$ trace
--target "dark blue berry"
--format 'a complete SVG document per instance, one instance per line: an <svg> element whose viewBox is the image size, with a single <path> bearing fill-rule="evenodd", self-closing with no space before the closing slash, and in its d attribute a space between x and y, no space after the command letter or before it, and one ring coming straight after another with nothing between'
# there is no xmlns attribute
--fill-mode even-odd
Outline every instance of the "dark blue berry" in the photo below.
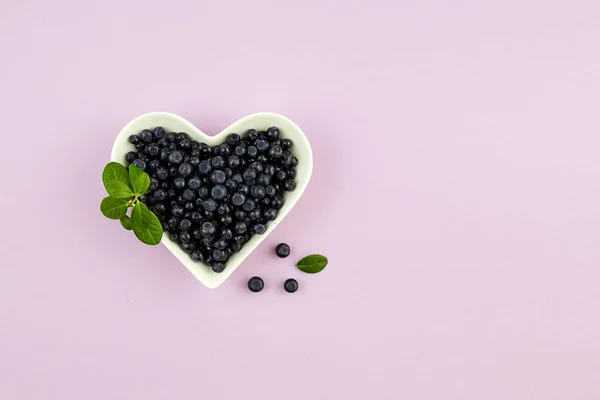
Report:
<svg viewBox="0 0 600 400"><path fill-rule="evenodd" d="M256 177L257 174L255 169L249 168L248 168L243 172L242 176L245 181L252 181L257 178Z"/></svg>
<svg viewBox="0 0 600 400"><path fill-rule="evenodd" d="M277 210L273 208L270 208L266 210L263 215L266 220L270 221L276 219L278 212Z"/></svg>
<svg viewBox="0 0 600 400"><path fill-rule="evenodd" d="M245 145L243 144L239 144L241 145L236 146L234 150L234 154L239 157L245 155L247 150Z"/></svg>
<svg viewBox="0 0 600 400"><path fill-rule="evenodd" d="M222 156L229 156L232 152L232 150L229 144L228 143L224 143L219 146L219 154Z"/></svg>
<svg viewBox="0 0 600 400"><path fill-rule="evenodd" d="M155 144L151 144L153 143L146 145L145 150L146 154L153 157L157 155L158 155L159 151L160 151L159 147Z"/></svg>
<svg viewBox="0 0 600 400"><path fill-rule="evenodd" d="M215 200L220 200L224 199L227 195L227 190L225 186L217 184L212 188L211 193L212 198L217 199Z"/></svg>
<svg viewBox="0 0 600 400"><path fill-rule="evenodd" d="M226 179L226 176L224 172L220 170L215 170L210 174L210 178L211 182L216 183L224 183Z"/></svg>
<svg viewBox="0 0 600 400"><path fill-rule="evenodd" d="M259 134L257 130L253 129L249 129L246 133L249 139L252 141L256 140L259 136Z"/></svg>
<svg viewBox="0 0 600 400"><path fill-rule="evenodd" d="M166 133L165 129L161 127L156 127L154 130L154 138L157 140L159 140L165 137Z"/></svg>
<svg viewBox="0 0 600 400"><path fill-rule="evenodd" d="M173 186L177 189L183 189L185 186L185 179L181 177L177 177L173 179Z"/></svg>
<svg viewBox="0 0 600 400"><path fill-rule="evenodd" d="M245 222L239 221L241 222L237 222L234 227L234 231L239 234L246 232L247 228L247 226Z"/></svg>
<svg viewBox="0 0 600 400"><path fill-rule="evenodd" d="M285 291L289 293L293 293L297 291L298 289L298 283L295 279L289 278L291 279L287 279L284 283L284 287Z"/></svg>
<svg viewBox="0 0 600 400"><path fill-rule="evenodd" d="M200 262L204 261L204 258L201 252L199 251L195 251L191 253L191 259L194 261Z"/></svg>
<svg viewBox="0 0 600 400"><path fill-rule="evenodd" d="M281 258L285 258L289 256L290 254L290 248L288 244L284 243L281 243L276 246L275 251L276 255Z"/></svg>
<svg viewBox="0 0 600 400"><path fill-rule="evenodd" d="M179 174L183 177L187 177L188 176L192 173L193 169L192 165L184 162L184 163L181 164L178 169Z"/></svg>
<svg viewBox="0 0 600 400"><path fill-rule="evenodd" d="M207 199L208 198L210 193L208 188L206 187L200 187L197 191L199 198L203 199Z"/></svg>
<svg viewBox="0 0 600 400"><path fill-rule="evenodd" d="M250 187L250 195L254 198L258 199L262 199L266 194L265 188L263 186L255 185Z"/></svg>
<svg viewBox="0 0 600 400"><path fill-rule="evenodd" d="M147 130L143 130L141 133L141 138L142 142L147 143L151 143L153 139L153 134L151 131Z"/></svg>
<svg viewBox="0 0 600 400"><path fill-rule="evenodd" d="M183 243L189 242L191 238L189 232L185 231L181 231L179 234L179 240Z"/></svg>
<svg viewBox="0 0 600 400"><path fill-rule="evenodd" d="M235 133L232 133L228 135L227 139L227 143L232 146L234 146L238 144L240 142L241 138L239 134Z"/></svg>
<svg viewBox="0 0 600 400"><path fill-rule="evenodd" d="M269 149L269 156L272 158L280 158L283 154L283 150L281 146L277 145L275 145Z"/></svg>
<svg viewBox="0 0 600 400"><path fill-rule="evenodd" d="M253 146L248 146L247 150L246 151L249 157L254 158L258 155L258 151L257 147Z"/></svg>
<svg viewBox="0 0 600 400"><path fill-rule="evenodd" d="M224 271L225 267L223 263L217 262L211 266L212 271L216 273L220 273Z"/></svg>
<svg viewBox="0 0 600 400"><path fill-rule="evenodd" d="M155 159L149 162L148 165L149 170L156 170L160 165L160 161Z"/></svg>
<svg viewBox="0 0 600 400"><path fill-rule="evenodd" d="M236 206L240 206L243 205L246 199L246 197L244 194L240 193L234 193L231 198L232 204Z"/></svg>
<svg viewBox="0 0 600 400"><path fill-rule="evenodd" d="M184 230L188 230L191 228L192 224L192 223L190 220L186 219L182 219L179 225L180 229Z"/></svg>
<svg viewBox="0 0 600 400"><path fill-rule="evenodd" d="M201 187L201 179L198 177L193 177L188 180L188 187L191 189L195 190Z"/></svg>
<svg viewBox="0 0 600 400"><path fill-rule="evenodd" d="M221 231L221 237L226 240L231 240L233 236L233 233L231 229L227 228L226 228Z"/></svg>
<svg viewBox="0 0 600 400"><path fill-rule="evenodd" d="M224 167L225 165L225 161L223 157L221 156L216 156L211 159L211 165L216 169L220 169Z"/></svg>
<svg viewBox="0 0 600 400"><path fill-rule="evenodd" d="M266 228L264 224L257 224L253 226L253 232L257 234L264 234L266 230Z"/></svg>
<svg viewBox="0 0 600 400"><path fill-rule="evenodd" d="M248 283L248 287L250 291L255 292L259 292L263 290L264 286L264 282L260 277L256 276L249 279Z"/></svg>
<svg viewBox="0 0 600 400"><path fill-rule="evenodd" d="M243 205L243 209L248 212L252 210L256 207L256 203L251 199L246 199L246 200Z"/></svg>
<svg viewBox="0 0 600 400"><path fill-rule="evenodd" d="M283 149L289 149L292 147L293 143L290 139L282 139L280 144Z"/></svg>
<svg viewBox="0 0 600 400"><path fill-rule="evenodd" d="M134 165L138 168L144 170L146 169L146 162L140 159L137 159L133 161L132 165Z"/></svg>
<svg viewBox="0 0 600 400"><path fill-rule="evenodd" d="M162 201L166 199L167 197L167 191L166 191L163 189L159 188L153 192L154 197L159 201Z"/></svg>
<svg viewBox="0 0 600 400"><path fill-rule="evenodd" d="M176 150L174 150L170 152L167 159L170 164L178 164L182 162L183 160L183 155L180 151Z"/></svg>
<svg viewBox="0 0 600 400"><path fill-rule="evenodd" d="M137 135L130 135L128 139L131 144L136 145L140 143L140 137Z"/></svg>
<svg viewBox="0 0 600 400"><path fill-rule="evenodd" d="M204 209L208 212L212 212L216 210L218 206L217 202L214 199L210 198L206 200L205 200L203 204Z"/></svg>
<svg viewBox="0 0 600 400"><path fill-rule="evenodd" d="M131 151L126 154L125 158L127 162L127 163L131 163L138 158L138 154L135 152Z"/></svg>
<svg viewBox="0 0 600 400"><path fill-rule="evenodd" d="M275 126L273 126L268 128L265 135L268 140L273 141L278 139L280 134L279 129Z"/></svg>
<svg viewBox="0 0 600 400"><path fill-rule="evenodd" d="M189 201L194 200L195 196L195 191L191 189L187 188L189 189L185 189L182 194L182 198Z"/></svg>
<svg viewBox="0 0 600 400"><path fill-rule="evenodd" d="M293 179L289 179L285 181L283 186L285 191L292 191L295 189L296 185L294 180Z"/></svg>
<svg viewBox="0 0 600 400"><path fill-rule="evenodd" d="M206 222L202 224L201 228L201 232L202 236L207 237L212 237L216 233L216 229L212 222Z"/></svg>
<svg viewBox="0 0 600 400"><path fill-rule="evenodd" d="M260 139L256 141L256 147L259 152L264 152L269 148L269 144L266 140Z"/></svg>

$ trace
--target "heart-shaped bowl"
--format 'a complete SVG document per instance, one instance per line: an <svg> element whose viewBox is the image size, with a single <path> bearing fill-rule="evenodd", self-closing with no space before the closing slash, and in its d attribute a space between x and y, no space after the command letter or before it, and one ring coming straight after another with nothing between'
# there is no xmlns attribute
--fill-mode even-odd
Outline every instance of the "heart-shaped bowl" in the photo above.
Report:
<svg viewBox="0 0 600 400"><path fill-rule="evenodd" d="M169 132L185 132L194 140L213 146L224 142L229 133L238 133L243 136L248 129L266 130L269 126L277 126L280 130L282 138L287 138L293 141L292 154L298 158L299 162L296 168L296 189L291 192L285 192L284 197L285 202L276 219L269 222L265 233L261 235L253 235L240 251L233 254L228 260L225 270L221 273L214 273L209 267L202 263L196 262L164 233L161 241L182 264L201 282L208 288L216 288L221 285L260 244L287 215L299 199L308 185L312 172L313 162L311 145L303 132L294 122L283 116L275 113L263 112L249 115L238 120L216 135L212 136L207 135L185 119L175 114L164 112L152 112L138 117L127 124L118 135L113 145L111 156L111 160L126 165L125 156L127 152L136 150L134 146L128 141L129 135L138 134L144 129L151 129L158 126L165 128Z"/></svg>

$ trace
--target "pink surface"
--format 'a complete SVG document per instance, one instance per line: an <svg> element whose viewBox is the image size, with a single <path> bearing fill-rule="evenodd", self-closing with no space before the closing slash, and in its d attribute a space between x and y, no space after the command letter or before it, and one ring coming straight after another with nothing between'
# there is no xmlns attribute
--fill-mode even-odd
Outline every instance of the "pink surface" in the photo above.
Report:
<svg viewBox="0 0 600 400"><path fill-rule="evenodd" d="M0 399L269 399L596 400L600 398L600 126L600 4L596 1L371 1L233 2L63 1L3 0L0 5L0 105L3 110L0 205L3 224L0 259ZM267 110L288 115L306 131L315 151L315 174L303 199L275 232L218 291L207 290L162 247L149 248L99 213L98 204L104 193L99 177L117 133L131 118L154 109L178 113L212 134L245 114ZM293 261L313 251L328 255L331 265L321 274L312 277L295 271ZM268 287L258 296L245 290L246 279L261 274ZM275 259L270 248L281 240L292 244L291 260ZM281 284L288 276L298 278L301 288L294 296L282 292Z"/></svg>

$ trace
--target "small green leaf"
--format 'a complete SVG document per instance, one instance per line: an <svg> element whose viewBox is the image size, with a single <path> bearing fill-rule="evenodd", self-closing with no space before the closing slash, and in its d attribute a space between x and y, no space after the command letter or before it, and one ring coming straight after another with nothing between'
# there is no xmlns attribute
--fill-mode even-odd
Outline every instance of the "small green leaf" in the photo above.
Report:
<svg viewBox="0 0 600 400"><path fill-rule="evenodd" d="M303 258L298 262L296 266L302 271L306 273L310 273L312 274L317 273L321 271L325 268L328 263L327 258L321 255L315 254L314 255L310 255Z"/></svg>
<svg viewBox="0 0 600 400"><path fill-rule="evenodd" d="M136 195L140 196L144 194L148 190L150 183L150 178L148 174L141 169L132 164L129 167L129 179L133 190Z"/></svg>
<svg viewBox="0 0 600 400"><path fill-rule="evenodd" d="M132 230L132 223L130 217L129 217L126 215L124 215L124 216L120 218L121 225L127 230Z"/></svg>
<svg viewBox="0 0 600 400"><path fill-rule="evenodd" d="M124 166L116 162L110 162L105 166L102 176L103 183L107 191L112 197L121 198L132 197L133 193L129 184L129 175Z"/></svg>
<svg viewBox="0 0 600 400"><path fill-rule="evenodd" d="M109 196L103 199L101 203L100 209L103 215L111 219L121 219L126 213L128 206L128 199L120 199Z"/></svg>
<svg viewBox="0 0 600 400"><path fill-rule="evenodd" d="M138 202L132 211L131 218L134 233L138 239L144 243L151 245L155 245L161 242L163 232L162 225L154 213L149 210L145 204Z"/></svg>

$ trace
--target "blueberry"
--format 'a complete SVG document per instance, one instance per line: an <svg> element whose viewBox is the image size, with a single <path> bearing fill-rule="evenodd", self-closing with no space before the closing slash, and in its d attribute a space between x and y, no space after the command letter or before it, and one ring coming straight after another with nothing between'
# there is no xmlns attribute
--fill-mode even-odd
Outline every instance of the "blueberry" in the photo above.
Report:
<svg viewBox="0 0 600 400"><path fill-rule="evenodd" d="M140 159L137 159L133 161L132 165L134 165L138 168L144 170L146 169L146 162Z"/></svg>
<svg viewBox="0 0 600 400"><path fill-rule="evenodd" d="M203 199L207 199L209 196L209 191L207 187L201 187L197 190L198 196L199 198Z"/></svg>
<svg viewBox="0 0 600 400"><path fill-rule="evenodd" d="M282 156L283 152L282 146L276 145L269 149L269 156L272 158L279 158Z"/></svg>
<svg viewBox="0 0 600 400"><path fill-rule="evenodd" d="M231 240L233 236L233 233L231 229L227 228L226 228L221 231L221 237L226 240Z"/></svg>
<svg viewBox="0 0 600 400"><path fill-rule="evenodd" d="M255 209L248 213L248 215L249 219L253 221L257 221L261 219L262 215L260 208L255 208Z"/></svg>
<svg viewBox="0 0 600 400"><path fill-rule="evenodd" d="M198 170L201 175L208 175L212 170L212 166L210 162L206 160L202 161L201 161L198 166Z"/></svg>
<svg viewBox="0 0 600 400"><path fill-rule="evenodd" d="M234 214L235 218L238 220L244 220L247 216L246 212L242 210L236 210Z"/></svg>
<svg viewBox="0 0 600 400"><path fill-rule="evenodd" d="M269 144L266 140L260 139L256 141L256 147L259 152L264 152L269 148Z"/></svg>
<svg viewBox="0 0 600 400"><path fill-rule="evenodd" d="M263 224L255 224L252 228L254 233L259 234L264 234L266 230L266 226Z"/></svg>
<svg viewBox="0 0 600 400"><path fill-rule="evenodd" d="M190 220L186 219L182 219L179 225L180 229L184 230L188 230L191 228L192 224L192 223Z"/></svg>
<svg viewBox="0 0 600 400"><path fill-rule="evenodd" d="M179 219L177 218L178 217L172 216L167 219L167 222L169 226L174 228L178 226L179 222Z"/></svg>
<svg viewBox="0 0 600 400"><path fill-rule="evenodd" d="M164 204L163 203L159 203L155 205L154 204L153 210L155 214L162 214L165 212L166 208Z"/></svg>
<svg viewBox="0 0 600 400"><path fill-rule="evenodd" d="M211 163L212 167L213 167L216 169L220 169L224 167L225 165L225 161L223 157L221 156L216 156L212 158Z"/></svg>
<svg viewBox="0 0 600 400"><path fill-rule="evenodd" d="M284 243L281 243L276 246L275 251L276 255L281 258L285 258L289 256L290 254L290 248L288 244Z"/></svg>
<svg viewBox="0 0 600 400"><path fill-rule="evenodd" d="M202 236L207 237L211 237L215 235L216 229L212 222L206 222L202 224L201 228L201 232Z"/></svg>
<svg viewBox="0 0 600 400"><path fill-rule="evenodd" d="M249 157L254 158L258 155L258 149L254 146L249 146L246 151Z"/></svg>
<svg viewBox="0 0 600 400"><path fill-rule="evenodd" d="M149 162L148 165L149 170L156 170L160 165L160 161L155 159Z"/></svg>
<svg viewBox="0 0 600 400"><path fill-rule="evenodd" d="M195 190L201 187L201 179L198 177L193 177L188 180L188 187L191 189Z"/></svg>
<svg viewBox="0 0 600 400"><path fill-rule="evenodd" d="M158 189L153 192L154 197L159 201L162 201L166 199L167 197L167 191L166 191L163 189Z"/></svg>
<svg viewBox="0 0 600 400"><path fill-rule="evenodd" d="M179 240L183 243L189 242L191 238L190 233L186 231L185 230L179 233Z"/></svg>
<svg viewBox="0 0 600 400"><path fill-rule="evenodd" d="M131 144L135 145L140 143L140 137L136 135L130 135L128 139Z"/></svg>
<svg viewBox="0 0 600 400"><path fill-rule="evenodd" d="M154 138L157 140L159 140L165 137L166 133L165 129L161 127L156 127L154 130Z"/></svg>
<svg viewBox="0 0 600 400"><path fill-rule="evenodd" d="M145 153L152 157L157 156L160 150L159 147L155 144L151 143L152 144L148 144L145 148Z"/></svg>
<svg viewBox="0 0 600 400"><path fill-rule="evenodd" d="M188 176L192 173L193 169L192 165L185 162L180 165L178 170L179 174L183 177L187 177Z"/></svg>
<svg viewBox="0 0 600 400"><path fill-rule="evenodd" d="M183 243L181 246L183 250L187 253L189 253L193 252L196 248L196 247L195 243L191 242L186 242L188 243Z"/></svg>
<svg viewBox="0 0 600 400"><path fill-rule="evenodd" d="M284 182L284 190L288 191L292 191L295 189L296 185L294 180L293 179L289 179Z"/></svg>
<svg viewBox="0 0 600 400"><path fill-rule="evenodd" d="M276 172L276 177L279 181L283 181L287 179L287 174L284 170L280 170Z"/></svg>
<svg viewBox="0 0 600 400"><path fill-rule="evenodd" d="M243 205L246 199L246 197L244 194L237 192L239 193L234 193L231 198L232 204L236 206L240 206Z"/></svg>
<svg viewBox="0 0 600 400"><path fill-rule="evenodd" d="M205 200L203 204L204 209L209 212L212 212L216 210L218 205L216 201L214 199L210 198L206 200Z"/></svg>
<svg viewBox="0 0 600 400"><path fill-rule="evenodd" d="M176 150L174 150L170 152L168 157L167 159L170 164L178 164L182 162L183 160L183 155L180 151Z"/></svg>
<svg viewBox="0 0 600 400"><path fill-rule="evenodd" d="M216 273L220 273L224 271L225 267L223 263L217 262L211 266L212 271Z"/></svg>
<svg viewBox="0 0 600 400"><path fill-rule="evenodd" d="M292 147L293 143L290 139L282 139L280 144L283 149L289 149Z"/></svg>
<svg viewBox="0 0 600 400"><path fill-rule="evenodd" d="M254 198L258 199L262 199L266 194L265 188L263 186L255 185L250 187L250 195Z"/></svg>
<svg viewBox="0 0 600 400"><path fill-rule="evenodd" d="M230 168L236 168L240 166L240 159L239 157L235 155L232 155L228 157L227 164Z"/></svg>
<svg viewBox="0 0 600 400"><path fill-rule="evenodd" d="M163 161L167 160L169 153L170 155L170 150L167 148L162 148L160 152L160 156L159 157L161 161Z"/></svg>
<svg viewBox="0 0 600 400"><path fill-rule="evenodd" d="M291 279L287 279L284 283L284 287L285 291L289 293L293 293L297 291L298 289L298 283L295 279L289 278Z"/></svg>
<svg viewBox="0 0 600 400"><path fill-rule="evenodd" d="M239 157L245 155L247 150L245 145L241 144L237 146L236 146L234 150L234 154Z"/></svg>
<svg viewBox="0 0 600 400"><path fill-rule="evenodd" d="M231 146L227 143L224 143L219 146L219 154L222 156L229 156L232 152Z"/></svg>
<svg viewBox="0 0 600 400"><path fill-rule="evenodd" d="M204 261L204 258L201 252L199 251L195 251L191 253L191 259L194 261L200 262Z"/></svg>
<svg viewBox="0 0 600 400"><path fill-rule="evenodd" d="M230 246L230 247L233 252L237 252L237 251L241 250L242 246L242 244L233 242Z"/></svg>
<svg viewBox="0 0 600 400"><path fill-rule="evenodd" d="M246 133L249 139L252 141L256 140L259 136L259 134L257 130L253 129L249 129Z"/></svg>
<svg viewBox="0 0 600 400"><path fill-rule="evenodd" d="M238 144L240 142L241 138L239 134L235 133L232 133L228 135L227 139L227 143L232 146L234 146Z"/></svg>
<svg viewBox="0 0 600 400"><path fill-rule="evenodd" d="M229 214L230 210L231 211L230 207L226 204L222 204L218 206L217 212L221 215Z"/></svg>
<svg viewBox="0 0 600 400"><path fill-rule="evenodd" d="M277 195L273 197L271 201L271 205L276 209L280 209L283 205L283 199L279 196Z"/></svg>
<svg viewBox="0 0 600 400"><path fill-rule="evenodd" d="M244 203L243 205L243 209L248 212L252 210L256 207L256 203L251 199L247 199Z"/></svg>
<svg viewBox="0 0 600 400"><path fill-rule="evenodd" d="M187 188L189 189L185 189L182 194L182 198L189 201L194 200L195 196L195 192L191 189Z"/></svg>
<svg viewBox="0 0 600 400"><path fill-rule="evenodd" d="M267 157L263 154L261 154L256 157L256 161L263 163L266 163L268 161Z"/></svg>
<svg viewBox="0 0 600 400"><path fill-rule="evenodd" d="M211 182L216 183L224 183L226 179L226 176L224 172L220 170L215 170L210 174L210 178Z"/></svg>
<svg viewBox="0 0 600 400"><path fill-rule="evenodd" d="M184 209L180 206L176 204L171 207L171 214L176 217L179 217L183 215L184 213Z"/></svg>
<svg viewBox="0 0 600 400"><path fill-rule="evenodd" d="M189 162L193 167L197 167L199 165L200 161L200 159L196 156L192 156L191 158L190 156Z"/></svg>
<svg viewBox="0 0 600 400"><path fill-rule="evenodd" d="M189 139L183 139L178 142L178 147L181 149L188 149L191 147L191 143Z"/></svg>
<svg viewBox="0 0 600 400"><path fill-rule="evenodd" d="M249 165L249 169L250 168L254 169L257 173L259 173L263 172L263 166L261 162L255 161Z"/></svg>
<svg viewBox="0 0 600 400"><path fill-rule="evenodd" d="M212 198L216 199L217 200L223 200L227 195L227 190L225 186L217 184L212 188L211 193Z"/></svg>
<svg viewBox="0 0 600 400"><path fill-rule="evenodd" d="M265 188L265 192L267 196L271 197L275 195L276 194L276 190L275 190L274 186L271 185L267 185Z"/></svg>
<svg viewBox="0 0 600 400"><path fill-rule="evenodd" d="M149 189L152 191L158 188L159 187L159 183L157 179L153 178L151 178L150 181Z"/></svg>
<svg viewBox="0 0 600 400"><path fill-rule="evenodd" d="M169 143L173 143L177 140L176 135L174 132L169 132L171 133L166 134L165 138Z"/></svg>
<svg viewBox="0 0 600 400"><path fill-rule="evenodd" d="M279 129L275 126L271 126L273 127L269 127L266 132L266 137L268 140L273 141L278 139L280 134Z"/></svg>
<svg viewBox="0 0 600 400"><path fill-rule="evenodd" d="M277 210L273 208L270 208L266 210L263 215L266 220L270 221L276 219L278 212Z"/></svg>
<svg viewBox="0 0 600 400"><path fill-rule="evenodd" d="M255 292L259 292L263 290L264 286L264 281L260 277L256 276L249 279L248 283L248 287L250 291Z"/></svg>
<svg viewBox="0 0 600 400"><path fill-rule="evenodd" d="M237 188L238 184L238 183L231 179L230 179L225 182L225 187L230 191L232 191Z"/></svg>
<svg viewBox="0 0 600 400"><path fill-rule="evenodd" d="M275 168L273 165L267 164L269 165L265 165L264 170L263 172L269 176L269 180L275 173Z"/></svg>
<svg viewBox="0 0 600 400"><path fill-rule="evenodd" d="M175 188L181 190L179 189L183 189L185 186L185 179L182 177L177 177L173 179L172 183Z"/></svg>
<svg viewBox="0 0 600 400"><path fill-rule="evenodd" d="M226 248L227 244L225 240L223 239L217 239L213 244L213 245L216 249L223 250ZM223 260L218 260L213 254L213 258L219 261L225 261Z"/></svg>
<svg viewBox="0 0 600 400"><path fill-rule="evenodd" d="M246 232L247 228L247 226L245 222L239 221L241 222L237 222L234 227L234 231L239 234Z"/></svg>
<svg viewBox="0 0 600 400"><path fill-rule="evenodd" d="M147 130L143 130L141 133L141 138L142 142L147 143L151 143L153 139L153 134L151 131Z"/></svg>
<svg viewBox="0 0 600 400"><path fill-rule="evenodd" d="M179 240L179 236L178 233L174 232L171 232L169 236L171 240L177 242Z"/></svg>
<svg viewBox="0 0 600 400"><path fill-rule="evenodd" d="M245 181L251 181L255 179L256 179L256 170L251 168L247 168L243 173L242 176Z"/></svg>
<svg viewBox="0 0 600 400"><path fill-rule="evenodd" d="M127 163L131 163L138 158L138 154L136 152L132 151L131 151L127 153L125 157Z"/></svg>

